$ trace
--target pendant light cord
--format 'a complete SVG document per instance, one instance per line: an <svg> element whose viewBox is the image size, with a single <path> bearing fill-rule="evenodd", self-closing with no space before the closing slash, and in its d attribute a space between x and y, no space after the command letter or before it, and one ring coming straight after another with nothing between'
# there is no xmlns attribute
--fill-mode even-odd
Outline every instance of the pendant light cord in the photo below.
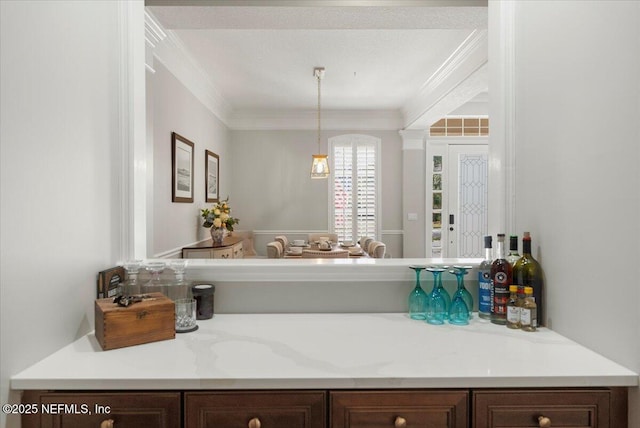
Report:
<svg viewBox="0 0 640 428"><path fill-rule="evenodd" d="M318 153L321 153L321 147L320 149L321 143L321 74L318 73L316 76L317 77L318 85L318 111L317 115L318 119L318 134L317 138L318 146Z"/></svg>

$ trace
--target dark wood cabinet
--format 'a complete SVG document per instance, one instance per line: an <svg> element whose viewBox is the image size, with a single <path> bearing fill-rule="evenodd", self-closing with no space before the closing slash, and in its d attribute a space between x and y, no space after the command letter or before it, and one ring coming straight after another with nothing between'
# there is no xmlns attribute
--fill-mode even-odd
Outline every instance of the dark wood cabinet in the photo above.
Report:
<svg viewBox="0 0 640 428"><path fill-rule="evenodd" d="M464 428L468 427L468 407L469 393L465 390L461 391L415 390L413 391L358 391L330 392L330 401L331 428Z"/></svg>
<svg viewBox="0 0 640 428"><path fill-rule="evenodd" d="M54 391L25 391L22 398L23 407L36 405L38 412L23 415L23 428L98 428L103 421L112 419L114 428L156 427L161 428L447 428L519 428L523 427L584 428L628 428L627 388L606 388L474 389L439 390L429 389L383 390L293 390L136 392Z"/></svg>
<svg viewBox="0 0 640 428"><path fill-rule="evenodd" d="M87 392L62 392L26 391L23 396L23 404L31 406L37 406L37 412L23 415L22 420L22 428L99 428L104 421L112 420L114 428L138 428L142 427L181 428L181 394L177 392L129 392L125 393Z"/></svg>
<svg viewBox="0 0 640 428"><path fill-rule="evenodd" d="M185 427L194 428L326 428L326 393L322 391L239 391L237 392L186 392L184 400L185 404Z"/></svg>
<svg viewBox="0 0 640 428"><path fill-rule="evenodd" d="M608 389L569 390L557 389L525 390L496 390L476 391L472 392L472 402L473 428L497 428L501 427L518 428L522 427L585 428L627 428L627 390L622 388Z"/></svg>

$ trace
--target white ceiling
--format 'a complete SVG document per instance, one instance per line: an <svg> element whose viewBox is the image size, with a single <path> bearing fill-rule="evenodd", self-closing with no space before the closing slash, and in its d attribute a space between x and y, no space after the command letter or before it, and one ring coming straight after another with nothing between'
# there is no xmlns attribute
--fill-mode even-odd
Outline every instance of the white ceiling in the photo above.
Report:
<svg viewBox="0 0 640 428"><path fill-rule="evenodd" d="M313 73L313 67L326 67L326 73L322 83L322 108L328 110L393 110L403 112L407 126L450 95L457 100L446 109L452 110L486 89L485 72L475 76L473 89L465 88L463 96L455 95L456 89L486 63L486 44L480 48L485 50L466 64L469 41L487 32L487 7L441 7L439 2L376 2L380 4L412 4L404 7L372 6L324 6L328 1L297 2L306 6L280 6L295 3L279 1L235 2L244 6L227 6L228 1L209 1L210 6L167 6L171 0L147 0L147 9L163 28L171 31L204 71L219 94L233 111L312 110L317 107L317 83ZM486 4L486 0L458 4Z"/></svg>

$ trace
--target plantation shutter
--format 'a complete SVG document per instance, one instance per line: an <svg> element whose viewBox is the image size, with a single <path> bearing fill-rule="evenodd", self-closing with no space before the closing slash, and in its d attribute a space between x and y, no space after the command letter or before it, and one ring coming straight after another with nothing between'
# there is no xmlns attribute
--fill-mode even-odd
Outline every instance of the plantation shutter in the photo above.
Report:
<svg viewBox="0 0 640 428"><path fill-rule="evenodd" d="M379 139L356 136L344 136L332 141L332 208L332 228L340 240L356 240L363 236L373 237L377 239L379 218L378 213L378 153Z"/></svg>

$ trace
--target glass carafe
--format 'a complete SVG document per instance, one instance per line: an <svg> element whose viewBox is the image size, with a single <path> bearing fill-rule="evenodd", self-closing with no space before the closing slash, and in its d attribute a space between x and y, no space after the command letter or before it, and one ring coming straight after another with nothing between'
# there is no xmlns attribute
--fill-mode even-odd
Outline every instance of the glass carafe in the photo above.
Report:
<svg viewBox="0 0 640 428"><path fill-rule="evenodd" d="M149 262L145 264L145 269L152 275L149 281L145 283L141 290L144 293L159 292L163 292L166 296L165 290L163 290L163 284L160 278L160 274L163 272L166 267L165 262Z"/></svg>
<svg viewBox="0 0 640 428"><path fill-rule="evenodd" d="M141 268L142 268L142 260L130 260L123 263L123 267L127 274L127 281L124 282L120 290L119 289L119 294L126 295L140 294L140 284L138 280L138 276Z"/></svg>
<svg viewBox="0 0 640 428"><path fill-rule="evenodd" d="M425 320L426 318L425 311L427 304L428 295L422 288L420 284L420 276L421 272L426 267L413 265L408 267L415 271L416 275L416 279L415 288L411 292L408 299L409 318L417 320Z"/></svg>

